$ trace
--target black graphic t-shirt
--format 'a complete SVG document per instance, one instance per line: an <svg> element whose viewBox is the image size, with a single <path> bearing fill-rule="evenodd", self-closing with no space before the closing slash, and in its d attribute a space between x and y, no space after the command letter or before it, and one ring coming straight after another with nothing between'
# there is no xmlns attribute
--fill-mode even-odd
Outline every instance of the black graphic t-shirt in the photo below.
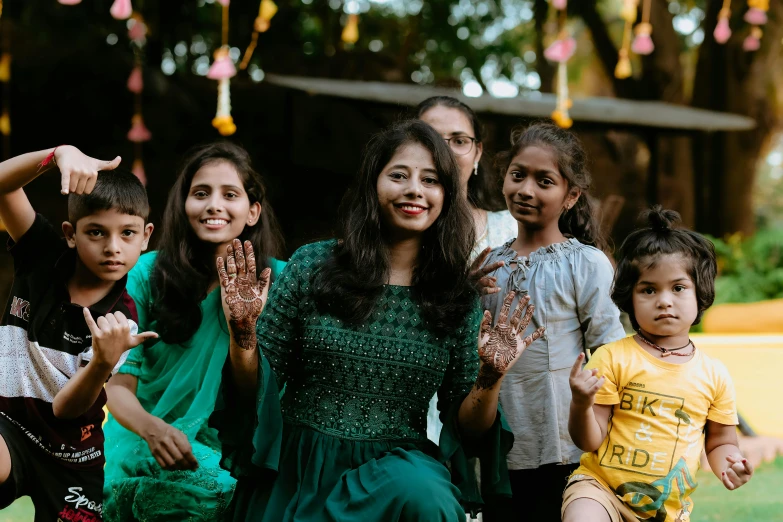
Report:
<svg viewBox="0 0 783 522"><path fill-rule="evenodd" d="M79 368L86 365L92 357L91 336L80 305L71 303L66 284L75 269L76 252L68 247L55 228L39 214L30 229L17 243L9 242L9 250L14 260L14 282L0 325L0 413L17 427L44 452L74 468L100 467L104 465L102 424L107 394L103 390L94 404L83 415L73 419L57 419L52 410L53 399ZM117 282L107 296L89 308L94 318L118 310L131 320L131 330L136 329L136 307L125 289L126 277ZM125 361L124 354L114 371Z"/></svg>

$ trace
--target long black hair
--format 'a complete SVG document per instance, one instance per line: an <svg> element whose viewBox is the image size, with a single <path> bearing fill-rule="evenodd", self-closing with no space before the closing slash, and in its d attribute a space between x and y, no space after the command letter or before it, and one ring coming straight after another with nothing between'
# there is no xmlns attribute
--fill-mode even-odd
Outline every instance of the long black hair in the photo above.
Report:
<svg viewBox="0 0 783 522"><path fill-rule="evenodd" d="M633 293L642 270L654 267L660 258L667 255L677 255L682 257L686 265L686 271L694 284L698 307L698 314L693 324L698 324L704 312L713 304L715 296L715 280L717 273L717 265L715 249L711 241L697 233L680 226L680 215L672 210L664 210L659 204L641 215L641 220L646 222L646 226L632 232L624 241L619 250L619 257L611 296L618 308L628 314L635 330L639 328L633 309Z"/></svg>
<svg viewBox="0 0 783 522"><path fill-rule="evenodd" d="M475 302L476 293L467 278L469 257L473 246L475 233L469 207L461 191L459 169L447 144L429 125L417 120L409 120L395 125L372 138L365 151L356 182L345 196L340 208L340 228L334 254L315 276L313 289L318 308L351 323L359 323L368 319L390 273L389 250L381 215L377 189L377 177L399 149L407 144L419 144L431 153L440 183L444 190L443 209L433 225L423 234L420 255L413 273L412 296L421 307L423 316L432 330L447 330L461 326Z"/></svg>
<svg viewBox="0 0 783 522"><path fill-rule="evenodd" d="M561 214L558 224L561 234L575 238L585 244L604 249L606 244L601 232L596 210L596 206L589 192L593 180L588 169L586 153L580 141L575 134L550 123L535 123L527 127L516 128L511 134L511 149L500 153L496 157L496 165L500 172L505 176L513 158L526 148L532 146L544 147L554 153L559 172L566 179L569 191L578 189L581 194L574 206Z"/></svg>
<svg viewBox="0 0 783 522"><path fill-rule="evenodd" d="M208 287L215 277L216 270L213 262L215 245L204 243L197 237L190 224L185 211L185 203L194 177L198 170L207 165L218 162L229 162L236 170L251 203L259 202L263 207L259 221L253 226L246 225L240 237L243 242L247 240L252 243L257 260L259 272L268 266L268 258L280 255L283 243L274 213L270 205L265 199L265 187L261 176L253 170L249 154L241 147L226 141L221 141L192 148L187 154L176 181L170 191L163 219L163 230L151 279L153 294L152 312L157 322L156 330L163 341L169 344L180 344L190 339L197 330L202 320L200 304L206 296Z"/></svg>
<svg viewBox="0 0 783 522"><path fill-rule="evenodd" d="M502 194L502 182L494 169L486 166L489 155L485 149L480 160L477 175L471 175L468 184L468 192L467 196L472 205L483 210L492 211L506 210L506 203ZM484 128L475 112L471 107L454 97L441 95L428 98L421 102L415 109L416 117L420 119L429 109L440 106L457 110L463 113L471 123L476 141L476 145L484 143Z"/></svg>

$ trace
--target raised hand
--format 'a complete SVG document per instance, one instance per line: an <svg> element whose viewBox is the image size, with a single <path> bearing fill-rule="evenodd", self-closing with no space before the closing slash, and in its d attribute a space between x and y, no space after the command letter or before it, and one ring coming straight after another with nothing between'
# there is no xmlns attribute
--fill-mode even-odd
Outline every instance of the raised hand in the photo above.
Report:
<svg viewBox="0 0 783 522"><path fill-rule="evenodd" d="M476 389L484 389L493 387L513 365L528 346L543 335L545 328L541 327L523 339L522 336L529 324L535 309L534 305L529 305L530 297L526 295L520 300L509 320L510 309L514 298L514 292L510 292L504 300L496 326L492 327L492 317L489 311L485 311L481 326L479 342L479 354L481 366L476 384Z"/></svg>
<svg viewBox="0 0 783 522"><path fill-rule="evenodd" d="M740 454L737 453L726 456L727 466L726 470L722 473L721 478L724 486L730 490L734 490L748 482L753 474L753 466Z"/></svg>
<svg viewBox="0 0 783 522"><path fill-rule="evenodd" d="M97 180L97 175L99 171L115 170L119 165L122 159L118 156L113 161L106 161L95 159L84 154L73 146L59 146L55 151L55 161L61 173L61 194L87 194L91 193Z"/></svg>
<svg viewBox="0 0 783 522"><path fill-rule="evenodd" d="M572 368L570 375L569 382L572 393L572 400L574 404L585 410L593 406L595 402L595 396L606 380L604 376L598 377L598 369L582 370L582 363L585 357L582 352L577 358Z"/></svg>
<svg viewBox="0 0 783 522"><path fill-rule="evenodd" d="M92 335L93 362L100 364L105 364L113 368L117 363L124 352L143 343L148 339L158 337L158 333L150 332L144 332L135 335L131 334L129 320L120 312L110 313L104 316L98 317L97 322L93 320L89 309L85 307L83 311L86 323Z"/></svg>
<svg viewBox="0 0 783 522"><path fill-rule="evenodd" d="M217 266L221 287L221 294L224 311L227 317L232 336L238 346L247 350L254 349L256 345L255 329L257 320L261 313L267 297L271 270L267 268L256 278L256 262L252 244L247 240L244 245L237 239L233 239L232 245L227 246L227 258L226 262L221 256L217 260Z"/></svg>
<svg viewBox="0 0 783 522"><path fill-rule="evenodd" d="M496 286L497 278L488 275L504 265L505 261L499 261L482 267L482 265L491 251L491 247L487 247L474 261L471 265L469 274L469 278L473 283L480 295L491 295L500 292L500 288Z"/></svg>

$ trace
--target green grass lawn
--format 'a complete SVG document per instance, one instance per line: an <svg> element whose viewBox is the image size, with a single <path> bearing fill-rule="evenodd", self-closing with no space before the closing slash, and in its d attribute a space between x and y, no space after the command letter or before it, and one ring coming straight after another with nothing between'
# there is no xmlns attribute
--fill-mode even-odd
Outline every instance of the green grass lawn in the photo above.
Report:
<svg viewBox="0 0 783 522"><path fill-rule="evenodd" d="M783 457L779 457L775 463L762 465L756 472L751 482L734 492L728 491L712 473L700 472L698 476L699 487L693 497L695 508L691 522L708 522L727 521L780 522L783 518ZM32 504L27 496L0 512L0 522L25 522L33 520Z"/></svg>

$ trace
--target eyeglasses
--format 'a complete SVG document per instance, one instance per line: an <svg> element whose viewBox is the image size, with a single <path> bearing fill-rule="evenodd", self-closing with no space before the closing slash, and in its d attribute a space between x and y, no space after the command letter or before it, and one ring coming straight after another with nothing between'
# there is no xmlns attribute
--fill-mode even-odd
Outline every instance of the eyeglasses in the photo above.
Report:
<svg viewBox="0 0 783 522"><path fill-rule="evenodd" d="M460 135L449 138L444 138L447 143L454 153L458 155L465 155L471 152L477 139L475 138L464 135Z"/></svg>

